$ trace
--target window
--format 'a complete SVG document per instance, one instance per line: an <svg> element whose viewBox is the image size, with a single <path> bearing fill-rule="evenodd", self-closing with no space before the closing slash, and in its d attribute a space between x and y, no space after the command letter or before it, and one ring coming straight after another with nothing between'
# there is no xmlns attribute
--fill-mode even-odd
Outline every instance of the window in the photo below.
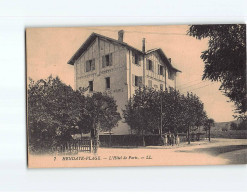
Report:
<svg viewBox="0 0 247 195"><path fill-rule="evenodd" d="M141 87L142 85L142 76L140 76L132 75L132 82L133 86L137 87Z"/></svg>
<svg viewBox="0 0 247 195"><path fill-rule="evenodd" d="M92 92L93 90L93 81L89 81L89 91Z"/></svg>
<svg viewBox="0 0 247 195"><path fill-rule="evenodd" d="M148 80L148 87L152 88L152 80Z"/></svg>
<svg viewBox="0 0 247 195"><path fill-rule="evenodd" d="M160 84L160 90L163 91L163 84Z"/></svg>
<svg viewBox="0 0 247 195"><path fill-rule="evenodd" d="M159 66L159 75L164 75L164 67L160 65Z"/></svg>
<svg viewBox="0 0 247 195"><path fill-rule="evenodd" d="M133 52L132 53L132 63L139 65L140 57L139 55Z"/></svg>
<svg viewBox="0 0 247 195"><path fill-rule="evenodd" d="M147 62L146 67L147 65L147 70L153 71L153 65L152 60L149 60L148 58Z"/></svg>
<svg viewBox="0 0 247 195"><path fill-rule="evenodd" d="M106 85L106 89L110 89L110 77L106 77L105 79Z"/></svg>
<svg viewBox="0 0 247 195"><path fill-rule="evenodd" d="M102 66L103 68L107 66L112 66L112 54L108 54L104 56L102 56Z"/></svg>
<svg viewBox="0 0 247 195"><path fill-rule="evenodd" d="M86 61L86 72L89 72L95 70L95 59L90 60Z"/></svg>

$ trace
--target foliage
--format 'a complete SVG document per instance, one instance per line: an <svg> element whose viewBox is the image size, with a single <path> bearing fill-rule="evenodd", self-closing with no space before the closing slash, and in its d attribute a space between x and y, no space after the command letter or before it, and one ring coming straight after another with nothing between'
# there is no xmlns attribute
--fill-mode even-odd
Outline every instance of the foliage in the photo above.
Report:
<svg viewBox="0 0 247 195"><path fill-rule="evenodd" d="M197 96L189 92L186 97L179 92L173 89L162 91L157 91L152 88L143 87L136 90L135 94L128 102L126 106L125 110L123 110L125 121L137 134L142 134L143 136L147 134L159 134L162 125L162 133L166 133L170 132L176 134L180 132L186 132L190 129L195 129L202 125L206 117L206 114L202 103Z"/></svg>
<svg viewBox="0 0 247 195"><path fill-rule="evenodd" d="M202 52L201 57L205 64L203 79L208 79L214 81L220 81L221 83L220 90L223 90L223 92L231 101L235 103L236 110L235 110L239 117L246 117L247 106L246 85L246 24L224 24L222 25L191 25L188 34L198 39L207 38L209 39L209 46L208 50Z"/></svg>
<svg viewBox="0 0 247 195"><path fill-rule="evenodd" d="M223 133L224 132L228 131L227 127L225 126L223 127L222 128Z"/></svg>
<svg viewBox="0 0 247 195"><path fill-rule="evenodd" d="M237 124L233 122L230 124L231 130L247 130L247 120L239 120L241 121Z"/></svg>
<svg viewBox="0 0 247 195"><path fill-rule="evenodd" d="M204 121L204 129L207 133L208 131L208 138L210 142L211 139L211 127L215 125L215 123L214 119L210 118L206 118Z"/></svg>
<svg viewBox="0 0 247 195"><path fill-rule="evenodd" d="M211 119L206 119L204 122L204 130L208 131L208 129L209 131L211 127L214 126L215 122L214 119L213 119L209 118Z"/></svg>
<svg viewBox="0 0 247 195"><path fill-rule="evenodd" d="M92 135L93 137L97 135L99 131L111 131L112 128L116 127L118 122L121 118L119 112L117 111L117 107L116 102L113 98L109 96L106 93L96 92L91 95L92 96L87 96L86 99L86 103L85 107L88 116L86 120L89 121L92 131L93 129Z"/></svg>
<svg viewBox="0 0 247 195"><path fill-rule="evenodd" d="M71 133L75 130L74 126L75 126L76 117L74 109L77 109L78 107L75 103L79 97L75 95L72 88L62 83L58 77L54 78L51 76L44 80L42 79L36 82L30 79L30 81L27 92L28 96L28 120L29 142L30 147L31 145L31 150L37 150L40 152L43 150L50 150L58 143L71 138Z"/></svg>
<svg viewBox="0 0 247 195"><path fill-rule="evenodd" d="M102 131L106 129L110 130L116 125L120 117L117 111L117 107L113 98L107 96L100 93L97 93L87 97L84 96L85 89L82 89L75 91L69 86L61 82L61 81L58 77L54 78L51 76L46 79L42 79L35 82L31 79L28 87L27 94L28 130L30 151L35 152L51 152L53 148L60 144L62 144L72 140L72 135L79 133L90 133L92 130L96 123Z"/></svg>
<svg viewBox="0 0 247 195"><path fill-rule="evenodd" d="M238 126L236 123L232 122L230 124L230 129L233 130L237 130Z"/></svg>
<svg viewBox="0 0 247 195"><path fill-rule="evenodd" d="M247 120L241 120L239 124L238 125L237 130L247 130Z"/></svg>
<svg viewBox="0 0 247 195"><path fill-rule="evenodd" d="M132 99L129 100L125 110L123 110L125 120L131 128L132 129L138 134L142 134L157 133L157 129L160 119L159 103L160 102L154 101L158 99L158 92L154 91L153 89L147 88L140 88L135 91L135 94Z"/></svg>

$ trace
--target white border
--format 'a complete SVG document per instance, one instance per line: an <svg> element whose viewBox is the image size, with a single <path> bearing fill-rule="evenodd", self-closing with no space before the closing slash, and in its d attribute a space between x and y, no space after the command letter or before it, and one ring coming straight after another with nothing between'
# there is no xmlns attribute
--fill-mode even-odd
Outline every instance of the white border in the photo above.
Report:
<svg viewBox="0 0 247 195"><path fill-rule="evenodd" d="M217 23L246 23L247 15L247 1L241 0L225 0L220 1L210 0L202 1L194 0L180 1L176 0L170 1L143 0L119 1L114 0L94 1L59 0L53 1L49 0L37 1L9 1L1 0L0 5L0 63L1 67L0 76L0 145L0 190L7 191L247 191L247 170L246 165L231 166L177 167L137 167L115 168L86 168L64 169L44 169L28 170L26 164L25 106L25 44L24 33L26 27L73 26L130 25L147 25Z"/></svg>

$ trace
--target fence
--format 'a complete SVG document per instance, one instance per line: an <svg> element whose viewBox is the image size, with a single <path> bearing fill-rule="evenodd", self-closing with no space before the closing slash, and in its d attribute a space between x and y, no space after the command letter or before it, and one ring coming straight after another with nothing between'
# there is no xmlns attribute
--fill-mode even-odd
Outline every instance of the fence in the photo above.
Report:
<svg viewBox="0 0 247 195"><path fill-rule="evenodd" d="M65 155L78 154L80 152L95 153L97 152L97 148L96 143L94 140L90 139L81 139L79 140L75 140L68 142L65 143L58 146L57 146L56 150L59 155Z"/></svg>
<svg viewBox="0 0 247 195"><path fill-rule="evenodd" d="M100 142L100 146L103 147L120 147L124 146L129 147L134 147L143 146L143 139L141 135L137 135L133 134L134 135L101 135L99 136ZM160 138L160 135L146 135L144 136L145 146L153 146L162 145L162 142ZM191 141L199 141L205 137L205 134L201 133L192 133L191 136ZM179 133L180 142L187 142L188 140L186 133L181 133L180 135Z"/></svg>

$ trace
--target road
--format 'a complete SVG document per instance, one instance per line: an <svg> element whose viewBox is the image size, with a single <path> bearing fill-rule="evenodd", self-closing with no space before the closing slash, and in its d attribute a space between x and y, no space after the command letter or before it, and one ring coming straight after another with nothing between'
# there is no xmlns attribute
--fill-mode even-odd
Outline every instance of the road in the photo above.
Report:
<svg viewBox="0 0 247 195"><path fill-rule="evenodd" d="M132 149L120 149L116 148L108 149L100 149L99 154L104 155L105 153L118 156L121 155L127 155L138 156L151 155L153 160L151 164L158 165L210 165L235 164L247 164L247 139L222 139L218 138L216 139L212 139L210 143L206 140L198 142L193 142L189 145L186 143L184 143L179 146L168 146L170 147L156 146L143 147ZM143 163L146 165L146 162Z"/></svg>
<svg viewBox="0 0 247 195"><path fill-rule="evenodd" d="M96 154L84 153L82 152L77 155L55 156L29 156L29 167L106 167L111 166L115 167L120 166L166 166L175 165L179 166L186 165L216 165L239 164L247 164L247 139L220 139L216 138L209 142L206 140L198 142L192 142L189 146L187 143L183 143L178 146L152 146L133 148L99 148L98 153Z"/></svg>

